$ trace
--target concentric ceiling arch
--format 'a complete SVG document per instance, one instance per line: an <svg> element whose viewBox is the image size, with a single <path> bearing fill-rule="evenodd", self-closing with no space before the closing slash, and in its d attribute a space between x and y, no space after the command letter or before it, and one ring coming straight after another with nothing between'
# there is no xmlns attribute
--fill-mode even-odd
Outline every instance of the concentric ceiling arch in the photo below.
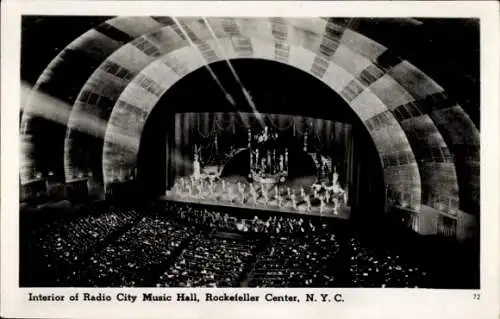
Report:
<svg viewBox="0 0 500 319"><path fill-rule="evenodd" d="M70 44L53 60L42 74L33 90L34 94L55 79L68 74L66 68L69 60L79 58L90 66L79 76L70 77L66 81L79 81L80 90L75 99L62 89L57 97L72 103L64 143L64 172L66 182L76 178L83 171L92 171L95 176L102 176L102 183L125 177L116 172L124 172L134 168L141 134L147 117L164 92L185 75L203 66L223 59L250 58L271 60L287 64L307 72L325 83L343 98L363 121L375 143L383 165L386 185L406 199L412 210L419 211L422 204L430 205L437 201L441 205L447 205L452 209L458 209L461 202L471 202L473 193L458 192L461 187L470 188L471 172L479 166L479 152L469 152L466 157L456 151L464 148L479 149L479 131L462 108L448 98L442 87L409 62L399 58L384 46L352 29L356 25L349 19L268 19L179 18L181 28L170 18L122 17L112 19L87 32ZM30 110L36 107L36 99L28 99L22 119L22 158L21 183L28 183L38 169L36 149L31 127L34 116ZM97 138L88 139L82 131L80 121L89 114L108 124L98 134ZM81 162L78 149L85 145L91 159ZM89 162L101 164L86 167ZM450 121L461 125L449 125Z"/></svg>

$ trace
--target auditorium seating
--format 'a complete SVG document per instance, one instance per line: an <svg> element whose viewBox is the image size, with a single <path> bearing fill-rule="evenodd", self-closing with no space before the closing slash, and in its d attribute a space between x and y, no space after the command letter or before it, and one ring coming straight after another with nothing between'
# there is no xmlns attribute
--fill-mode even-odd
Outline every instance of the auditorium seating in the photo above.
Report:
<svg viewBox="0 0 500 319"><path fill-rule="evenodd" d="M332 265L339 248L339 244L334 235L313 236L305 235L298 238L293 238L277 236L272 237L270 243L262 254L259 255L256 264L250 286L263 287L308 287L335 286L335 276L333 273Z"/></svg>
<svg viewBox="0 0 500 319"><path fill-rule="evenodd" d="M161 276L158 286L175 287L237 287L250 259L253 255L256 245L254 241L242 241L231 239L212 237L207 237L202 234L194 237L188 246L172 267Z"/></svg>
<svg viewBox="0 0 500 319"><path fill-rule="evenodd" d="M75 266L81 263L84 255L100 242L104 240L115 231L134 221L138 214L136 210L128 210L124 211L112 206L109 210L103 213L96 214L89 212L68 222L56 219L48 221L31 230L32 234L27 241L27 246L24 253L31 254L31 258L38 261L36 264L46 265L48 273L57 273L56 279L61 285L65 280L64 276L69 272L68 276L74 275L73 270Z"/></svg>
<svg viewBox="0 0 500 319"><path fill-rule="evenodd" d="M96 286L104 283L108 285L129 286L133 286L142 285L149 278L139 277L136 274L141 273L147 274L155 266L164 263L181 245L186 240L191 236L191 227L185 226L173 225L169 220L156 216L145 216L135 225L126 232L121 235L117 240L111 243L102 250L90 258L84 275L85 281L84 286Z"/></svg>
<svg viewBox="0 0 500 319"><path fill-rule="evenodd" d="M395 254L394 255L384 251L369 249L363 246L357 238L351 238L348 243L348 247L350 254L349 269L353 285L361 287L416 287L425 285L426 273L417 267L407 264L399 255Z"/></svg>
<svg viewBox="0 0 500 319"><path fill-rule="evenodd" d="M373 246L359 238L346 227L336 231L326 220L285 215L263 215L256 211L249 211L245 216L231 210L227 211L187 204L170 204L152 209L124 209L109 207L100 212L91 212L68 219L59 218L39 224L37 228L21 229L31 233L26 246L21 247L26 263L34 266L21 271L21 286L51 285L57 286L116 287L150 286L163 287L402 287L426 287L428 273L419 265L415 265L399 255Z"/></svg>

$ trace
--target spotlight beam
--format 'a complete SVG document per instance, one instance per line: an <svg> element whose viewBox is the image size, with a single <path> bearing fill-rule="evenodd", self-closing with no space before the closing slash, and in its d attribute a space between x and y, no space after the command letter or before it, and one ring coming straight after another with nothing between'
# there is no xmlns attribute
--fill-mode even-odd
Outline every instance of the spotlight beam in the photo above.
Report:
<svg viewBox="0 0 500 319"><path fill-rule="evenodd" d="M262 119L262 115L260 113L257 109L253 100L248 90L244 86L236 71L232 65L224 48L218 39L215 33L206 18L202 16L202 18L210 33L220 49L224 56L224 59L236 81L239 85L252 111L258 120L261 125L264 126L264 123Z"/></svg>
<svg viewBox="0 0 500 319"><path fill-rule="evenodd" d="M67 125L71 113L72 105L58 99L49 95L33 89L25 83L21 84L21 100L29 99L31 105L37 105L37 107L28 109L24 108L25 103L22 104L22 111L30 114L31 116L43 118L49 121L63 125ZM106 131L107 122L94 115L87 113L79 113L74 122L75 126L74 129L78 131L97 138L103 139ZM134 150L136 138L128 136L123 132L112 132L112 141L117 144L126 149ZM24 127L22 134L29 134Z"/></svg>
<svg viewBox="0 0 500 319"><path fill-rule="evenodd" d="M172 17L173 20L189 43L195 49L198 54L200 58L204 63L204 67L206 67L210 74L224 94L226 98L229 102L231 105L236 106L235 101L234 99L224 87L212 69L208 64L203 55L192 39L189 36L182 25L177 19L176 17Z"/></svg>

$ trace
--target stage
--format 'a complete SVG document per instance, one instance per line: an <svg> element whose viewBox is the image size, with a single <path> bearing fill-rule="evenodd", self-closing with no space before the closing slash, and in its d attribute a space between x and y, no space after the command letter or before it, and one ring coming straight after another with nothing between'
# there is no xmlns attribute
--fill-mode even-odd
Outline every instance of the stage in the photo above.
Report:
<svg viewBox="0 0 500 319"><path fill-rule="evenodd" d="M289 179L279 183L273 184L249 183L247 177L235 175L221 178L211 182L207 176L198 181L198 186L190 192L180 185L191 183L191 177L178 178L173 188L167 192L161 199L165 200L189 203L270 211L285 213L317 216L335 218L350 219L350 206L337 204L337 210L332 200L325 200L324 191L319 191L316 198L313 194L312 186L316 180L316 176L307 176L293 179ZM302 190L310 199L310 206L301 196ZM252 187L257 196L252 196ZM291 197L295 197L295 208ZM264 192L268 194L266 199Z"/></svg>

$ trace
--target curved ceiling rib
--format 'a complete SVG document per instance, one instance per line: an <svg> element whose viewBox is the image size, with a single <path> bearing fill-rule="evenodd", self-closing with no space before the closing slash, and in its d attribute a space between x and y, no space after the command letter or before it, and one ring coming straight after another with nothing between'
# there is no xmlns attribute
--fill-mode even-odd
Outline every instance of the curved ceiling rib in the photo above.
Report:
<svg viewBox="0 0 500 319"><path fill-rule="evenodd" d="M155 21L154 27L147 28L131 41L125 44L108 56L92 74L82 87L73 107L68 121L66 135L64 141L64 152L65 180L70 181L76 178L88 169L92 169L92 173L97 177L101 175L101 169L93 169L89 162L98 157L100 162L102 147L98 141L104 136L105 126L101 127L96 138L85 133L84 129L86 117L90 114L95 118L106 122L119 95L141 69L160 55L160 51L144 36L165 27L149 17L149 21ZM185 41L174 41L168 44L173 48L182 47ZM90 158L81 154L82 150L73 145L86 145L85 153L91 154Z"/></svg>
<svg viewBox="0 0 500 319"><path fill-rule="evenodd" d="M43 155L44 150L39 150L35 147L33 127L34 121L43 121L36 110L39 106L38 94L47 94L69 106L73 105L76 96L93 71L113 52L124 44L150 28L157 28L159 24L150 18L136 18L152 21L141 26L131 22L129 17L117 17L108 20L83 34L68 45L53 59L40 75L23 107L23 112L21 120L21 159L20 176L21 184L26 184L40 173L36 160ZM63 77L66 81L54 81ZM81 66L75 71L75 64ZM68 121L67 117L61 121ZM69 110L65 113L70 114Z"/></svg>

